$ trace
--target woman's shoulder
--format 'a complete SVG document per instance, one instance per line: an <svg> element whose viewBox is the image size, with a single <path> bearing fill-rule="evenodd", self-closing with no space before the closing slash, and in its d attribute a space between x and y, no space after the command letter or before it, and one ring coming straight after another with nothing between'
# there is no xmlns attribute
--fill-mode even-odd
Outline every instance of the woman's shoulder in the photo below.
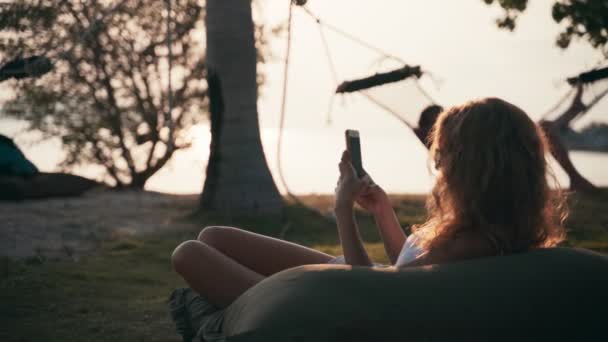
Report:
<svg viewBox="0 0 608 342"><path fill-rule="evenodd" d="M459 257L463 259L466 259L483 256L490 256L496 254L496 248L487 237L472 231L465 231L454 237L446 247L447 251L451 253L455 257Z"/></svg>
<svg viewBox="0 0 608 342"><path fill-rule="evenodd" d="M425 253L424 249L421 245L421 240L420 233L414 232L412 234L408 235L397 259L395 266L399 267L413 261Z"/></svg>
<svg viewBox="0 0 608 342"><path fill-rule="evenodd" d="M423 265L445 263L482 257L496 255L496 251L492 244L484 237L474 232L463 232L441 244L427 251L423 251L418 257L408 261L407 263L395 266L419 266ZM412 244L418 240L418 236L413 236L411 240ZM403 252L405 252L405 245Z"/></svg>

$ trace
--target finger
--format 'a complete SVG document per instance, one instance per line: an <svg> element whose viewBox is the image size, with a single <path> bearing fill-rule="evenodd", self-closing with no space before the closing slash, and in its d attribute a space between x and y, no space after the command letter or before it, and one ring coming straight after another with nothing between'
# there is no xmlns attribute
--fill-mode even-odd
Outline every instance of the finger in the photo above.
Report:
<svg viewBox="0 0 608 342"><path fill-rule="evenodd" d="M361 179L366 185L370 185L374 183L373 182L370 176L366 174L367 175L364 175Z"/></svg>
<svg viewBox="0 0 608 342"><path fill-rule="evenodd" d="M357 178L356 176L356 172L353 166L350 162L345 162L344 164L343 162L343 167L344 171L343 172L346 177L350 177Z"/></svg>
<svg viewBox="0 0 608 342"><path fill-rule="evenodd" d="M368 174L367 174L361 179L363 180L369 185L370 189L378 186Z"/></svg>
<svg viewBox="0 0 608 342"><path fill-rule="evenodd" d="M359 178L358 176L355 168L351 161L348 162L348 163L350 171L351 171L353 175L354 175L358 178Z"/></svg>
<svg viewBox="0 0 608 342"><path fill-rule="evenodd" d="M345 174L346 170L346 162L342 161L339 164L339 168L341 175Z"/></svg>
<svg viewBox="0 0 608 342"><path fill-rule="evenodd" d="M338 163L338 167L340 175L340 179L342 179L345 173L346 163L346 162L342 160Z"/></svg>
<svg viewBox="0 0 608 342"><path fill-rule="evenodd" d="M342 154L341 160L342 162L349 161L350 163L351 159L350 152L348 150L344 150Z"/></svg>
<svg viewBox="0 0 608 342"><path fill-rule="evenodd" d="M340 178L341 180L357 178L356 177L354 169L350 163L346 162L341 162L340 165Z"/></svg>
<svg viewBox="0 0 608 342"><path fill-rule="evenodd" d="M368 196L370 194L371 190L370 186L366 185L365 184L360 192L359 197L364 198Z"/></svg>

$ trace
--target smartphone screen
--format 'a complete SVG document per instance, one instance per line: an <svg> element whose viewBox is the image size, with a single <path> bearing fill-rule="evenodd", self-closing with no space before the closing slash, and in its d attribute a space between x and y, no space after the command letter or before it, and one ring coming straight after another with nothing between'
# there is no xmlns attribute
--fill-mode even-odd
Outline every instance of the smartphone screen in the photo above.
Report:
<svg viewBox="0 0 608 342"><path fill-rule="evenodd" d="M359 132L356 130L346 130L345 134L346 138L346 146L351 156L352 165L354 167L358 177L362 177L366 174L363 168L362 163L361 151L360 138Z"/></svg>

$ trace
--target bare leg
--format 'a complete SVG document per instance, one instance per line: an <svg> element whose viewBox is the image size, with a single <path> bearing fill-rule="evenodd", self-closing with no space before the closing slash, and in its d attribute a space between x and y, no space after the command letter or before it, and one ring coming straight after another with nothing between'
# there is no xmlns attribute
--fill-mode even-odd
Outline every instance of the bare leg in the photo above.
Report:
<svg viewBox="0 0 608 342"><path fill-rule="evenodd" d="M301 245L232 227L216 226L211 226L204 229L199 235L198 239L213 247L227 256L239 263L264 276L268 276L285 269L308 264L318 264L327 263L333 256Z"/></svg>
<svg viewBox="0 0 608 342"><path fill-rule="evenodd" d="M332 256L300 245L230 227L207 227L199 235L199 241L187 241L178 246L173 253L172 258L174 269L182 276L192 289L200 294L213 304L219 307L227 306L248 289L269 275L288 268L308 264L326 263Z"/></svg>
<svg viewBox="0 0 608 342"><path fill-rule="evenodd" d="M190 240L179 245L173 253L172 260L174 269L180 274L193 290L200 294L213 304L222 308L227 306L245 291L263 279L264 277L227 257L212 247L200 241Z"/></svg>

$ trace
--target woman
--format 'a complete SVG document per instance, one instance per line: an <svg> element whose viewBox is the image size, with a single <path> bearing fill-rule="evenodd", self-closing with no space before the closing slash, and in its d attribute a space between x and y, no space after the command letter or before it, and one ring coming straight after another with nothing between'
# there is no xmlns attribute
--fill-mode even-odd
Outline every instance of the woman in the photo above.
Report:
<svg viewBox="0 0 608 342"><path fill-rule="evenodd" d="M173 252L173 266L193 289L217 307L226 307L246 290L266 277L285 269L305 264L342 263L358 266L369 266L373 265L361 241L353 212L355 202L373 214L392 267L400 268L523 252L536 248L554 246L564 238L562 223L564 218L563 200L559 193L551 191L547 181L546 144L542 132L521 109L500 99L488 98L467 103L441 113L431 133L431 153L437 170L435 186L428 201L429 218L424 224L413 228L413 234L407 238L397 219L385 192L368 177L361 179L356 177L347 152L343 154L339 165L340 177L336 188L335 213L344 256L336 257L299 245L230 227L206 227L195 241L185 241Z"/></svg>

